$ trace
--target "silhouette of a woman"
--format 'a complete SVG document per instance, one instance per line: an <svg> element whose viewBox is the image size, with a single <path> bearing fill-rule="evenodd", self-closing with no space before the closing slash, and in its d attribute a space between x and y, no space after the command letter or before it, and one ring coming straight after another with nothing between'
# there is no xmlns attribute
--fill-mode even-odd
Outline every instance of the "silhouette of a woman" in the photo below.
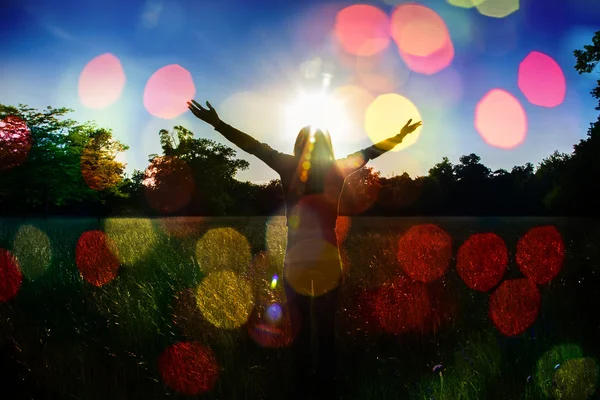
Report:
<svg viewBox="0 0 600 400"><path fill-rule="evenodd" d="M299 391L295 394L306 396L299 390L308 388L311 371L311 329L317 332L316 342L317 354L316 376L321 395L333 388L331 380L335 373L334 324L339 286L342 279L341 261L335 231L339 207L339 200L346 177L363 167L369 161L390 150L402 141L404 137L420 126L421 122L411 124L411 119L396 135L339 160L335 159L329 133L307 126L300 130L295 142L293 155L284 154L221 121L215 109L206 101L206 109L193 99L187 105L195 116L211 125L227 139L243 150L259 158L279 174L283 188L286 209L287 245L283 271L283 281L291 317L292 331L297 332L293 346L295 355L295 375Z"/></svg>

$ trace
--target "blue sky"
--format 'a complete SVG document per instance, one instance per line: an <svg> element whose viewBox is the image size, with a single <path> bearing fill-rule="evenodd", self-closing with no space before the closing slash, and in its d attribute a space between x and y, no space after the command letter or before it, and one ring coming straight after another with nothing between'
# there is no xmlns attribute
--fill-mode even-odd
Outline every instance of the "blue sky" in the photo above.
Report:
<svg viewBox="0 0 600 400"><path fill-rule="evenodd" d="M146 168L149 154L160 152L158 131L181 123L197 135L228 144L225 139L187 112L171 120L153 116L144 108L143 95L146 82L157 69L175 63L190 71L199 101L210 100L225 121L244 130L282 152L291 152L295 132L282 132L281 106L293 99L298 89L315 86L302 72L308 61L320 60L332 77L331 88L346 85L352 74L330 35L336 12L358 2L290 1L124 1L108 0L100 2L19 0L3 8L3 56L0 65L0 101L4 104L24 103L34 107L63 106L75 109L72 118L81 121L96 120L100 126L112 128L115 136L130 147L125 156L128 171ZM385 155L370 164L387 176L407 171L412 176L423 175L445 155L456 164L460 155L476 152L491 169L512 167L529 161L536 164L555 150L570 152L573 145L585 136L590 122L596 119L595 101L589 94L600 74L580 77L574 69L573 50L591 42L594 31L600 30L600 4L595 0L522 0L518 11L504 18L482 16L477 10L454 7L443 0L418 1L438 13L446 23L456 53L450 66L433 75L424 75L407 70L393 41L384 53L400 83L392 90L411 100L421 114L423 125L418 141L410 147ZM474 127L475 106L485 93L494 88L506 90L519 100L527 116L528 128L524 142L512 149L496 148L486 143ZM519 63L532 51L539 51L552 57L561 67L566 79L566 95L562 104L553 108L536 106L528 101L517 85ZM116 102L103 109L86 109L78 96L78 79L84 67L95 57L109 52L120 60L126 77L124 89ZM250 162L250 170L238 173L238 179L259 182L275 178L276 174L254 157L238 151L238 155ZM371 139L365 135L351 143L340 141L335 151L339 157L371 144ZM395 6L388 0L364 2L391 14ZM371 90L372 97L386 93Z"/></svg>

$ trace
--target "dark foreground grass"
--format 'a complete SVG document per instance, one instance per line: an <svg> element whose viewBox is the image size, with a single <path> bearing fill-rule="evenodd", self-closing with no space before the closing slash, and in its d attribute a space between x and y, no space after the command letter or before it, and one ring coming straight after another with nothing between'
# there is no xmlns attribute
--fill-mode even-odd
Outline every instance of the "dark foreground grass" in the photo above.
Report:
<svg viewBox="0 0 600 400"><path fill-rule="evenodd" d="M341 399L492 399L599 398L596 388L600 335L600 300L598 294L600 279L600 225L591 220L527 218L340 218L339 229L345 272L337 323L340 374L337 384ZM211 349L218 364L218 377L213 387L196 397L210 399L287 398L291 361L288 347L265 348L250 334L252 317L269 301L283 301L281 283L271 286L273 274L281 274L285 243L284 219L252 218L198 218L83 220L0 220L0 246L16 255L24 277L16 298L0 303L0 380L5 399L138 399L191 398L165 383L158 363L162 353L172 344L193 341ZM548 284L540 285L541 307L536 321L524 333L507 338L494 327L488 315L490 293L471 290L458 276L455 265L458 248L475 232L495 232L506 242L510 262L503 280L523 277L514 259L518 241L530 228L553 224L561 233L567 254L560 273ZM433 223L446 231L452 239L453 255L446 275L426 285L431 303L425 319L419 326L393 333L380 328L365 297L403 272L397 258L398 240L411 226ZM84 231L103 230L117 250L120 264L117 277L100 288L83 279L76 261L77 243ZM207 278L226 269L234 273L238 281L212 284L220 290L212 294ZM252 301L238 294L249 288ZM200 286L205 293L205 300L197 300ZM227 299L237 303L229 309Z"/></svg>

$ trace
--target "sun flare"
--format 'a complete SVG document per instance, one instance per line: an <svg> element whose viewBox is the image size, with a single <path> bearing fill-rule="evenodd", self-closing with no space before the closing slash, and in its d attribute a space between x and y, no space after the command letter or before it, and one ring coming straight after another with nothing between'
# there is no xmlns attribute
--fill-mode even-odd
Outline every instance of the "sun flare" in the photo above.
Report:
<svg viewBox="0 0 600 400"><path fill-rule="evenodd" d="M286 131L291 134L295 134L302 128L309 125L315 129L328 130L330 133L347 131L349 127L348 117L343 103L338 99L324 92L311 93L307 92L301 92L297 98L286 107L286 121L287 127Z"/></svg>

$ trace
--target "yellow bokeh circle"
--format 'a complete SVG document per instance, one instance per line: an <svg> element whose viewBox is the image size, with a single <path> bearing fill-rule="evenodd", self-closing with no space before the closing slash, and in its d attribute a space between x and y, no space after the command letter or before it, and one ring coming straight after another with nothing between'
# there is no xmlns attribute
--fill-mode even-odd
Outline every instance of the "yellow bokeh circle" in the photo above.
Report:
<svg viewBox="0 0 600 400"><path fill-rule="evenodd" d="M239 327L246 322L251 312L254 305L253 291L250 284L244 279L229 270L221 271L209 273L203 280L196 290L196 299L197 305L203 317L216 327L224 329L234 329Z"/></svg>
<svg viewBox="0 0 600 400"><path fill-rule="evenodd" d="M250 246L246 237L236 230L232 228L224 227L226 228L214 228L205 233L196 244L196 255L200 268L203 273L208 273L226 270L234 271L237 273L244 273L247 269L252 259Z"/></svg>
<svg viewBox="0 0 600 400"><path fill-rule="evenodd" d="M373 143L377 143L398 134L409 119L413 119L411 123L421 121L421 116L416 106L407 98L401 95L394 93L390 93L379 96L371 103L367 109L365 117L365 129ZM406 136L401 143L395 146L391 151L398 151L408 147L415 143L418 139L422 128L418 127L415 131Z"/></svg>

